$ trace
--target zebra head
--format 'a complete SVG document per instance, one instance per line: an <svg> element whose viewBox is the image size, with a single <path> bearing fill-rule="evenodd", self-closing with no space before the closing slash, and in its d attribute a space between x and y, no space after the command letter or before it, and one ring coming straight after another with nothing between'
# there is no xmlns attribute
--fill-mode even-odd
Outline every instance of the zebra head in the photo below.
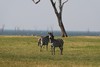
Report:
<svg viewBox="0 0 100 67"><path fill-rule="evenodd" d="M49 32L48 35L49 33L49 39L54 39L54 37L53 33Z"/></svg>
<svg viewBox="0 0 100 67"><path fill-rule="evenodd" d="M49 32L49 34L48 32L50 41L51 43L53 39L54 41L54 37L53 33Z"/></svg>

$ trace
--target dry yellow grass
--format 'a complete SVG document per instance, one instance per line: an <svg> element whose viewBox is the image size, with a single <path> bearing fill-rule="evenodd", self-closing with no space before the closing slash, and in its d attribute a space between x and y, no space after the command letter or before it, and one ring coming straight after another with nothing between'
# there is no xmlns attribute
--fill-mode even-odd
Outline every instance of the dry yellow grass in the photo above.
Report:
<svg viewBox="0 0 100 67"><path fill-rule="evenodd" d="M37 44L37 39L40 37L26 36L0 36L0 67L100 67L100 37L94 36L75 36L71 37L73 36L66 38L61 38L63 39L65 43L64 44L64 49L63 54L65 55L60 55L59 50L59 48L56 48L56 55L51 55L50 49L50 45L49 44L49 49L47 52L44 46L43 52L41 52L40 53L39 48ZM56 38L58 38L57 36Z"/></svg>

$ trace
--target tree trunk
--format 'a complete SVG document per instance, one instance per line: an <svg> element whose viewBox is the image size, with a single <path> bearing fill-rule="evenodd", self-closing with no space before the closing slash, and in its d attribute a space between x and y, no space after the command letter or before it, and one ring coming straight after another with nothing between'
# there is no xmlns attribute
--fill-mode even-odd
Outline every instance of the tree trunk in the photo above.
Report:
<svg viewBox="0 0 100 67"><path fill-rule="evenodd" d="M61 30L61 36L64 37L68 37L68 36L64 27L62 20L62 16L60 14L55 16L57 16L59 26Z"/></svg>
<svg viewBox="0 0 100 67"><path fill-rule="evenodd" d="M62 10L63 10L63 6L68 0L62 3L62 0L59 0L59 9L60 11L58 11L56 6L56 2L53 2L53 0L50 0L53 7L57 18L58 20L58 23L61 30L61 35L62 37L68 37L67 33L67 34L62 21ZM62 4L61 3L62 3Z"/></svg>
<svg viewBox="0 0 100 67"><path fill-rule="evenodd" d="M61 30L61 36L64 37L68 37L68 36L64 27L62 19L62 11L61 11L58 13L55 12L56 16L57 17L59 26Z"/></svg>
<svg viewBox="0 0 100 67"><path fill-rule="evenodd" d="M61 36L64 37L68 37L68 36L64 27L62 20L60 20L58 21L59 25L59 26L61 30Z"/></svg>

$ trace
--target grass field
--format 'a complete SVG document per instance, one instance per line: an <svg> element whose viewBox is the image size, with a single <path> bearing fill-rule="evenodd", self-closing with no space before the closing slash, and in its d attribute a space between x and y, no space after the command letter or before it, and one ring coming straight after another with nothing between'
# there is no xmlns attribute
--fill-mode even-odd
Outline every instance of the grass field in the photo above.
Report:
<svg viewBox="0 0 100 67"><path fill-rule="evenodd" d="M60 55L59 50L59 48L56 48L56 55L51 55L50 48L50 47L49 45L49 49L50 50L46 51L45 46L42 52L41 53L37 44L37 41L38 37L28 36L0 36L0 67L100 67L100 37L94 36L72 36L67 38L63 38L63 39L65 43L64 44L64 48L63 55ZM56 38L58 38L57 36Z"/></svg>

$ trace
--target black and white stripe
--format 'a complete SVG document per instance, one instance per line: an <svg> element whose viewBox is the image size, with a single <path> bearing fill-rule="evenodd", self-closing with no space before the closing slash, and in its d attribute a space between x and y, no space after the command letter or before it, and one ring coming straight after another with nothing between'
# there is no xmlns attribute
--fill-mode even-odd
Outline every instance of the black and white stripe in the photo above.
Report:
<svg viewBox="0 0 100 67"><path fill-rule="evenodd" d="M38 46L40 46L40 51L42 51L42 46L46 46L46 50L48 50L48 48L49 36L44 36L46 37L41 36L38 40Z"/></svg>
<svg viewBox="0 0 100 67"><path fill-rule="evenodd" d="M64 41L61 39L54 39L54 37L53 33L48 33L49 35L49 37L51 45L51 49L52 55L55 55L55 48L58 47L59 47L61 55L64 53L62 53L63 51L63 47Z"/></svg>

